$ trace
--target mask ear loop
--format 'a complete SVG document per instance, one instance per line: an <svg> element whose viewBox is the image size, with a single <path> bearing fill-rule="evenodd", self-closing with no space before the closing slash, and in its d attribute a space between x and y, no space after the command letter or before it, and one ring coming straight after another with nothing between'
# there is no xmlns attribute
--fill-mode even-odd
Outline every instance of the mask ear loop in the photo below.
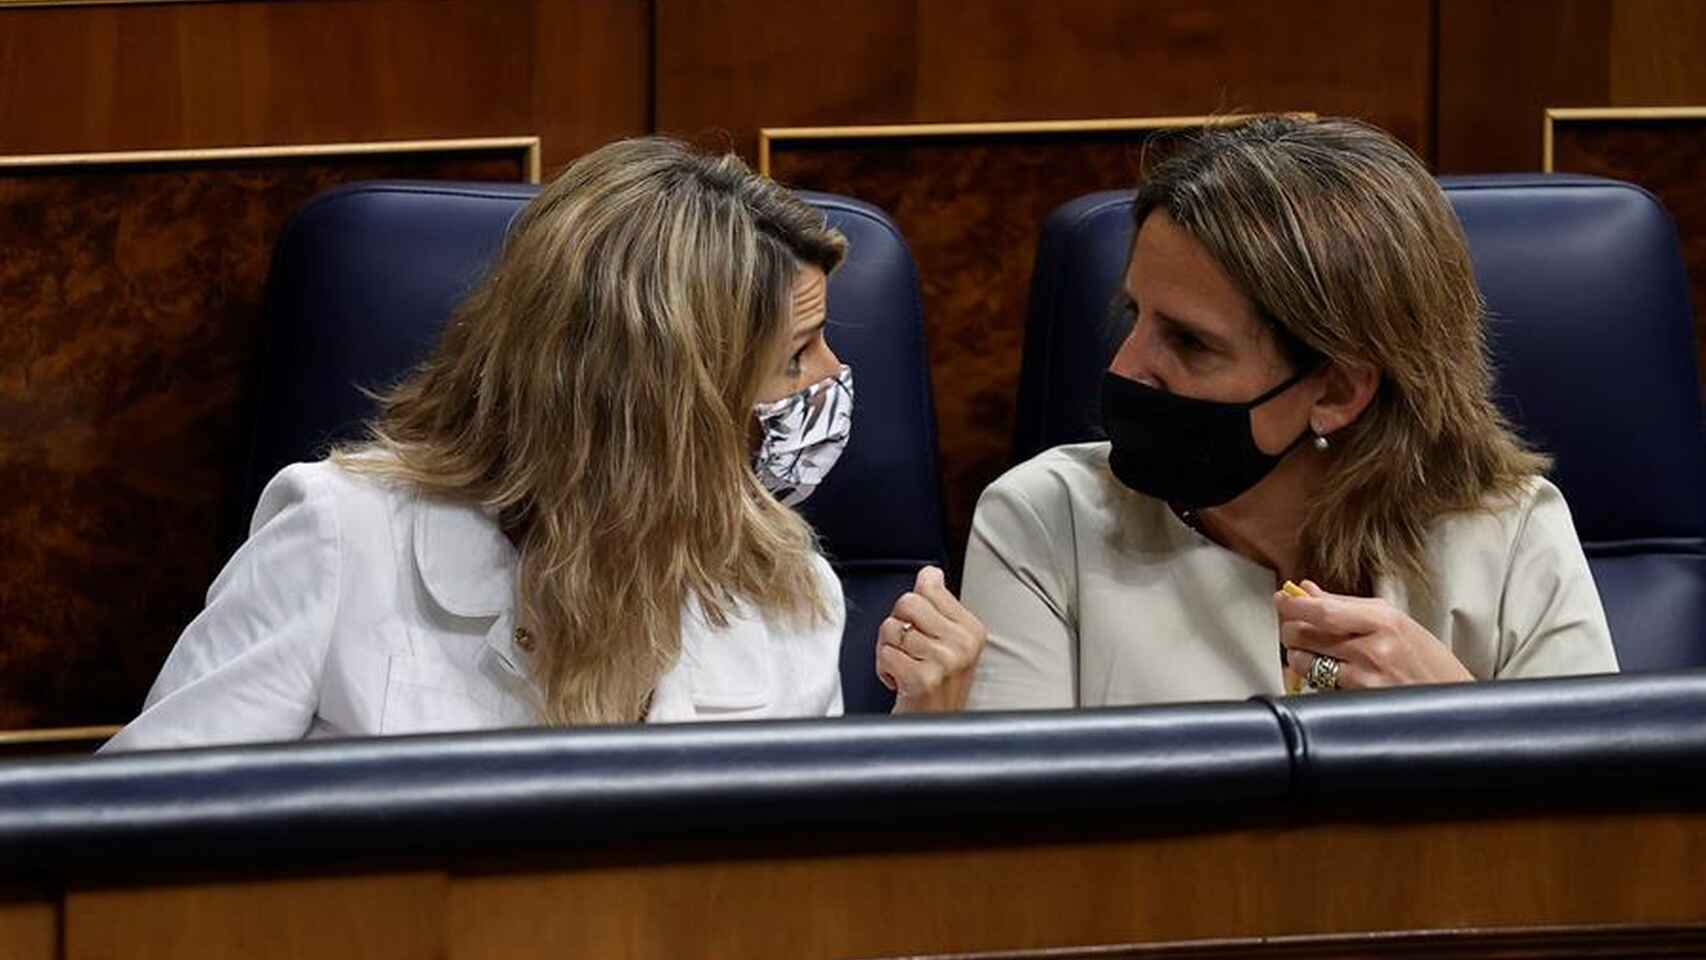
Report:
<svg viewBox="0 0 1706 960"><path fill-rule="evenodd" d="M1278 396L1297 384L1318 372L1326 363L1326 359L1322 359L1300 370L1288 379L1246 404L1245 408L1247 412ZM1311 423L1290 443L1274 456L1276 460L1284 458L1305 442L1313 438L1313 445L1318 451L1327 449L1326 437L1316 433Z"/></svg>

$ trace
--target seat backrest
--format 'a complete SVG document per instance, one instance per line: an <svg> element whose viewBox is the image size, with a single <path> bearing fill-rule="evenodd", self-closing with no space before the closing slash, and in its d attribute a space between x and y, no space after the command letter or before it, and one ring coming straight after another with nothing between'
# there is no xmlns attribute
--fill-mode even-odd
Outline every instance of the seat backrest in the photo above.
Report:
<svg viewBox="0 0 1706 960"><path fill-rule="evenodd" d="M1487 302L1498 402L1523 436L1555 458L1552 477L1566 495L1603 599L1621 663L1626 671L1706 666L1706 457L1687 282L1674 225L1654 197L1634 185L1591 177L1523 174L1444 178L1440 181L1464 226L1478 281ZM1086 195L1057 209L1044 223L1033 282L1020 392L1016 454L1021 460L1049 447L1097 437L1099 379L1118 345L1106 313L1122 278L1132 238L1130 191Z"/></svg>
<svg viewBox="0 0 1706 960"><path fill-rule="evenodd" d="M471 183L369 182L338 188L313 199L296 215L279 241L268 286L268 331L256 378L260 386L251 403L252 444L235 510L244 521L272 473L289 463L319 458L332 443L359 436L374 407L365 391L395 383L430 351L451 311L475 286L498 254L509 222L536 193L538 187ZM803 507L844 584L848 615L842 654L842 683L849 713L887 710L893 698L874 677L875 629L923 564L943 564L947 552L936 460L935 425L915 264L897 228L881 210L848 198L804 193L850 241L849 257L829 283L829 344L855 370L856 420L849 447L825 483Z"/></svg>

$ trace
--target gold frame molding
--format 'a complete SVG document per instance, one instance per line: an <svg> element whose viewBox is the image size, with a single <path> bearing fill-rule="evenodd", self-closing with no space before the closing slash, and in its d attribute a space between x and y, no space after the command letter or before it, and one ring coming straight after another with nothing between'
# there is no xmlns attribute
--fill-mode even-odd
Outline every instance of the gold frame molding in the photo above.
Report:
<svg viewBox="0 0 1706 960"><path fill-rule="evenodd" d="M1706 106L1683 107L1604 107L1582 108L1548 108L1544 110L1543 128L1542 169L1544 173L1554 173L1555 126L1558 122L1606 120L1640 121L1645 120L1706 120Z"/></svg>
<svg viewBox="0 0 1706 960"><path fill-rule="evenodd" d="M524 151L527 183L538 185L541 177L541 139L537 136L333 143L214 148L198 148L113 152L0 156L0 171L20 168L63 167L158 163L163 164L231 160L360 155L366 154L515 149ZM135 0L139 2L160 2L156 0Z"/></svg>
<svg viewBox="0 0 1706 960"><path fill-rule="evenodd" d="M1127 131L1156 131L1231 124L1248 119L1254 114L1049 121L946 123L820 127L762 128L759 132L759 173L770 177L772 145L779 142L820 140L928 138L966 136L1017 136L1064 133L1109 133ZM1313 112L1295 112L1288 115L1309 119L1316 118Z"/></svg>
<svg viewBox="0 0 1706 960"><path fill-rule="evenodd" d="M172 164L230 160L261 159L514 149L523 152L526 182L537 185L541 177L541 137L533 136L361 142L109 152L0 156L0 171L134 164ZM120 730L121 726L91 726L0 730L0 760L9 755L24 755L48 744L99 744ZM219 2L215 0L53 0L54 5L107 3ZM0 9L10 6L45 5L40 0L0 0Z"/></svg>
<svg viewBox="0 0 1706 960"><path fill-rule="evenodd" d="M21 755L40 745L51 744L72 745L82 743L97 746L116 734L123 727L119 725L51 728L0 731L0 760L10 755Z"/></svg>
<svg viewBox="0 0 1706 960"><path fill-rule="evenodd" d="M220 2L223 0L0 0L0 10L11 8L53 7L64 6L113 6L120 5L205 3Z"/></svg>

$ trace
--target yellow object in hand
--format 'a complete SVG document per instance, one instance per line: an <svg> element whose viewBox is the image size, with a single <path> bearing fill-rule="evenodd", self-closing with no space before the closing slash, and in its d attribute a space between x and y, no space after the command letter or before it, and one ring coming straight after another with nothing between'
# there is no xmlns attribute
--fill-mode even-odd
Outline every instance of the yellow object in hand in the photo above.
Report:
<svg viewBox="0 0 1706 960"><path fill-rule="evenodd" d="M1308 685L1305 680L1290 669L1289 665L1284 665L1283 670L1287 692L1294 695L1305 692L1314 692L1313 688ZM1281 591L1289 596L1296 597L1306 597L1310 595L1294 582L1287 580L1281 586ZM1285 651L1282 645L1282 664L1285 658Z"/></svg>

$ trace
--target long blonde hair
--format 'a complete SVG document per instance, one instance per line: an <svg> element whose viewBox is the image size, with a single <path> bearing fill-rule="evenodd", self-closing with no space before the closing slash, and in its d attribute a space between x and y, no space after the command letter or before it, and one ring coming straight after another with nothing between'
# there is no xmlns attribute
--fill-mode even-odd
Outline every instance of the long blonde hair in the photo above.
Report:
<svg viewBox="0 0 1706 960"><path fill-rule="evenodd" d="M797 624L832 616L812 560L817 545L807 524L763 490L751 467L750 422L763 378L780 364L793 284L804 263L832 272L845 252L845 240L817 210L750 170L734 155L706 156L672 140L649 138L613 143L575 162L517 216L495 268L455 313L435 352L409 378L383 394L368 443L333 454L343 467L491 511L518 548L517 619L536 640L535 668L545 721L564 725L641 720L657 680L680 656L683 617L692 601L712 625L723 626L746 605Z"/></svg>
<svg viewBox="0 0 1706 960"><path fill-rule="evenodd" d="M1491 497L1516 497L1528 480L1548 468L1547 459L1523 446L1493 402L1481 299L1460 224L1436 181L1410 151L1391 137L1355 120L1273 116L1204 130L1156 168L1139 190L1133 210L1139 225L1158 208L1202 243L1274 330L1282 347L1298 366L1322 358L1337 364L1369 364L1381 374L1377 394L1356 422L1335 434L1325 481L1307 508L1302 527L1303 568L1330 589L1368 592L1380 575L1399 575L1428 588L1425 554L1427 528L1443 514L1482 508Z"/></svg>

